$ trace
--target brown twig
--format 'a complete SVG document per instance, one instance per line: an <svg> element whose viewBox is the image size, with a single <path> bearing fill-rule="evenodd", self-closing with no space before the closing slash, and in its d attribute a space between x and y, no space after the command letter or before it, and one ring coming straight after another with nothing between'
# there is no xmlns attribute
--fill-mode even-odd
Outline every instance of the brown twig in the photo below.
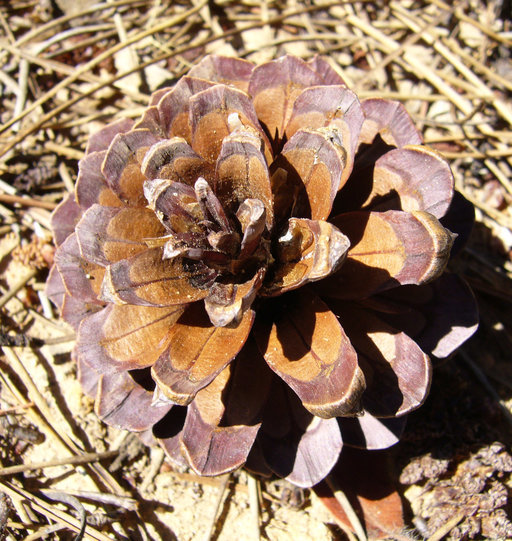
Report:
<svg viewBox="0 0 512 541"><path fill-rule="evenodd" d="M43 208L49 210L54 210L57 204L53 202L40 200L27 196L22 196L0 193L0 202L11 204L19 204L23 206L32 207Z"/></svg>

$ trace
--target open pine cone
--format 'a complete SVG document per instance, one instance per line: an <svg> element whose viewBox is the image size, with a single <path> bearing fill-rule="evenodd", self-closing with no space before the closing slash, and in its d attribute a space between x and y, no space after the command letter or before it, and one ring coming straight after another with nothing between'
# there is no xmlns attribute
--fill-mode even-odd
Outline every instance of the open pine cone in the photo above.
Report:
<svg viewBox="0 0 512 541"><path fill-rule="evenodd" d="M301 486L311 486L325 477L339 458L343 444L378 449L395 444L402 430L404 415L423 403L432 377L429 356L446 357L476 330L476 308L469 288L454 275L443 274L455 235L464 236L471 226L471 213L455 193L450 167L438 153L422 145L421 137L401 103L380 99L359 100L325 59L317 57L307 63L290 55L258 66L244 60L208 55L173 87L156 92L140 121L118 120L91 137L80 167L75 191L53 213L53 227L58 248L46 291L78 334L74 352L84 390L96 397L96 412L105 422L140 433L146 443L158 442L173 460L184 461L201 475L220 475L245 464L251 470L280 475Z"/></svg>

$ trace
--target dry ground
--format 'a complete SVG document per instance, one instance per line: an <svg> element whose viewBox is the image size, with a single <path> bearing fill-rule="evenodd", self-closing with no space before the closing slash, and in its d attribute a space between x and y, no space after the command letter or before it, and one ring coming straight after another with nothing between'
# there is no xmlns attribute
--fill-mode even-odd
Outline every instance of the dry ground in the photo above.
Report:
<svg viewBox="0 0 512 541"><path fill-rule="evenodd" d="M313 492L294 491L284 482L263 482L259 487L243 472L222 479L203 479L165 464L161 451L146 449L126 433L107 428L95 418L90 401L81 394L70 355L74 333L56 317L42 291L52 257L49 213L73 185L88 135L112 119L138 116L152 91L173 81L205 54L213 52L240 56L259 62L288 53L308 58L317 53L328 54L360 97L390 97L403 102L430 143L450 160L458 189L476 206L476 224L472 240L454 265L473 287L481 307L481 325L478 334L453 358L436 369L431 398L411 419L403 442L393 450L411 532L396 533L390 538L471 539L512 537L511 485L512 329L512 29L510 0L330 2L326 0L211 1L115 0L101 2L68 0L0 0L0 343L0 539L156 539L171 540L214 539L327 540L347 538ZM79 534L85 516L88 527Z"/></svg>

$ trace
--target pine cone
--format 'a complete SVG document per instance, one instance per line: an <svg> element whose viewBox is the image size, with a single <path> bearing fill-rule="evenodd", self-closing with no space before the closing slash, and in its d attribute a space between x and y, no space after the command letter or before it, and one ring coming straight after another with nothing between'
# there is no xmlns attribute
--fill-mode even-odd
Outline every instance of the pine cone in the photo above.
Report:
<svg viewBox="0 0 512 541"><path fill-rule="evenodd" d="M200 475L218 475L242 466L264 473L274 473L306 488L324 479L338 459L343 444L379 449L397 442L406 414L423 403L431 382L430 355L447 356L476 330L476 307L469 288L454 275L443 274L455 236L447 225L463 240L471 226L471 213L455 193L450 167L438 153L422 145L422 139L402 104L384 99L359 100L324 57L305 62L290 55L258 66L244 60L208 55L172 88L157 91L139 122L121 119L92 136L80 165L75 192L57 208L52 218L57 250L46 291L78 334L74 352L85 392L96 396L96 412L107 423L140 433L146 443L158 442L172 459L186 462Z"/></svg>

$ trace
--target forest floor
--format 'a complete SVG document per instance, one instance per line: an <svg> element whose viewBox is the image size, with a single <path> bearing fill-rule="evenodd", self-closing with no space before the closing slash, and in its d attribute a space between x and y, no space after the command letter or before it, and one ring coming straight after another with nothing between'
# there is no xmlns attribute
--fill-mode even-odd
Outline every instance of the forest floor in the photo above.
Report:
<svg viewBox="0 0 512 541"><path fill-rule="evenodd" d="M313 491L301 491L283 481L256 481L243 471L221 478L203 478L168 465L161 450L145 448L134 435L105 426L94 414L91 400L82 394L71 357L74 331L59 319L43 292L53 254L49 214L73 186L89 134L116 118L139 116L153 90L172 83L207 53L236 55L258 63L289 53L308 59L317 54L328 55L360 98L385 97L402 101L422 132L426 142L449 159L458 189L476 208L476 222L470 242L451 266L472 286L480 307L480 330L456 355L435 368L431 393L425 405L410 416L402 441L391 450L392 477L406 517L400 531L387 531L384 516L382 539L512 539L512 213L512 10L510 0L416 0L353 2L318 0L217 1L112 0L103 2L64 0L13 0L0 3L0 539L47 539L254 540L258 538L280 541L364 539L364 532L351 533L323 504L324 497Z"/></svg>

